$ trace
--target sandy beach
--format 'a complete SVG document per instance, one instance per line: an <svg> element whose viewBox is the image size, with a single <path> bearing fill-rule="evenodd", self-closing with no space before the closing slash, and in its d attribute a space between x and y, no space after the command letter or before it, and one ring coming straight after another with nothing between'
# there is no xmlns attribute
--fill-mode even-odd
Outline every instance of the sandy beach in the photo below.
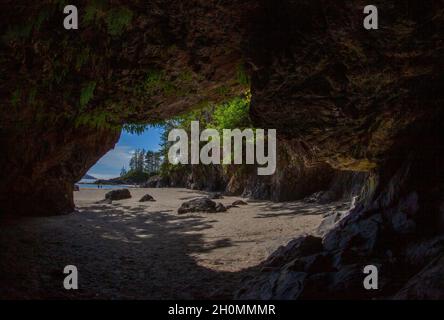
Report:
<svg viewBox="0 0 444 320"><path fill-rule="evenodd" d="M100 202L108 190L82 190L75 193L76 212L70 215L39 218L22 218L18 220L3 220L0 226L0 282L3 286L0 291L0 298L15 298L112 299L175 299L230 298L240 280L254 271L256 266L281 245L300 235L314 233L322 219L322 215L332 207L298 202L274 203L266 201L248 201L248 205L233 208L221 213L199 213L178 215L177 210L182 202L206 194L202 192L183 189L130 189L133 198L106 204ZM79 273L79 289L68 291L63 288L63 268L67 265L76 265ZM157 201L141 203L137 201L146 193L151 194ZM242 198L225 196L220 202L226 205Z"/></svg>

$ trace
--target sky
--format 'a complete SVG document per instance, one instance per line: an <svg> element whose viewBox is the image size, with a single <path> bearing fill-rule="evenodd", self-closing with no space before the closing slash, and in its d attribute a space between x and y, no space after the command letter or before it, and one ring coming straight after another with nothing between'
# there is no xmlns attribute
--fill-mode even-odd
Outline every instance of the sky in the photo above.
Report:
<svg viewBox="0 0 444 320"><path fill-rule="evenodd" d="M123 165L128 170L130 157L136 148L155 151L159 150L160 137L162 133L162 128L150 128L140 135L129 133L125 131L122 131L120 138L114 149L111 150L98 161L88 172L89 175L99 179L107 179L119 176Z"/></svg>

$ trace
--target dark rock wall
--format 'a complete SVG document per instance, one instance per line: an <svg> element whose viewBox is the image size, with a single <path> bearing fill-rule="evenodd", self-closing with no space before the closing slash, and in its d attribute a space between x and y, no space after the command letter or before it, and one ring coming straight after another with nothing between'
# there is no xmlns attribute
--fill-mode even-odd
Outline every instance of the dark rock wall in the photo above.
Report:
<svg viewBox="0 0 444 320"><path fill-rule="evenodd" d="M353 188L358 190L363 184L362 180L351 179L351 175L333 169L327 163L312 161L310 157L296 141L279 140L277 144L277 161L275 174L268 176L258 176L256 165L183 165L171 171L166 179L170 187L181 187L209 191L223 191L231 195L240 195L254 199L282 201L298 200L320 191L328 191L328 201L333 201L342 198L351 198L351 194L346 193Z"/></svg>
<svg viewBox="0 0 444 320"><path fill-rule="evenodd" d="M238 75L242 69L241 34L244 30L242 16L256 5L252 2L240 5L237 1L185 1L77 1L73 2L79 9L79 30L67 30L63 29L63 4L52 1L6 1L2 2L0 13L0 93L2 108L0 119L2 166L0 185L1 213L56 214L73 211L72 186L106 151L112 148L124 123L154 122L188 110L203 103L221 100L244 91L246 87ZM33 201L20 201L25 198Z"/></svg>
<svg viewBox="0 0 444 320"><path fill-rule="evenodd" d="M74 207L73 198L74 183L80 180L90 167L96 163L100 158L113 147L120 135L120 130L96 130L89 128L84 128L80 130L76 128L70 128L69 124L48 128L35 128L31 127L14 130L2 128L0 138L0 150L7 150L6 154L0 158L0 166L5 170L1 177L0 190L1 213L25 215L48 215L72 212Z"/></svg>
<svg viewBox="0 0 444 320"><path fill-rule="evenodd" d="M226 186L226 176L221 165L181 165L169 171L167 176L162 176L155 179L154 183L147 182L147 187L175 187L188 188L196 190L213 191L223 191Z"/></svg>
<svg viewBox="0 0 444 320"><path fill-rule="evenodd" d="M277 128L280 133L299 138L322 159L327 161L337 168L366 171L378 166L399 142L399 135L415 123L443 115L436 104L442 101L441 89L443 84L442 39L442 16L440 9L442 1L427 2L413 1L407 3L376 1L380 12L381 29L373 32L366 31L362 26L364 1L281 1L277 3L267 1L263 13L257 15L255 26L249 37L250 58L253 66L251 114L258 126ZM418 13L412 14L411 8L418 8Z"/></svg>
<svg viewBox="0 0 444 320"><path fill-rule="evenodd" d="M442 217L443 191L443 182L433 183L433 175L442 176L442 172L431 154L420 159L429 161L421 163L416 159L406 157L397 169L387 168L388 176L381 172L378 178L369 177L361 193L362 199L336 226L321 238L311 237L302 237L281 248L263 263L262 271L252 280L244 282L244 287L238 292L238 298L257 299L347 299L390 298L403 299L407 298L440 299L444 297L443 277L441 273L443 267L442 258L444 251L444 226ZM363 286L363 267L370 264L379 267L379 290L365 290ZM300 246L315 247L308 252L299 250Z"/></svg>
<svg viewBox="0 0 444 320"><path fill-rule="evenodd" d="M229 180L227 187L227 192L233 194L238 194L255 199L282 201L299 200L316 192L326 190L333 179L334 171L329 165L324 162L313 161L310 154L306 152L303 148L297 141L285 140L279 139L277 143L277 162L275 174L268 176L261 176L257 175L257 166L249 166L237 171L235 166L233 169L233 173Z"/></svg>
<svg viewBox="0 0 444 320"><path fill-rule="evenodd" d="M362 27L362 1L286 1L270 7L267 13L259 17L258 32L266 35L256 55L253 81L252 116L260 125L279 128L280 132L300 139L320 159L324 159L335 168L368 172L356 206L335 227L322 238L302 238L275 253L281 258L271 257L264 265L263 271L239 292L238 298L310 299L317 298L442 298L444 294L443 278L436 273L442 271L443 197L444 175L439 163L443 160L442 131L443 110L438 106L443 103L443 26L442 1L426 2L415 1L382 3L377 1L383 28L375 32L366 32ZM363 289L363 266L373 264L380 268L380 289L375 291ZM308 242L315 248L307 253L297 249ZM286 30L284 46L275 33L285 36L282 30Z"/></svg>
<svg viewBox="0 0 444 320"><path fill-rule="evenodd" d="M246 282L238 294L239 298L261 299L265 298L284 299L366 299L370 298L421 299L442 299L444 295L443 277L441 273L443 268L442 257L444 251L443 194L443 173L440 164L442 157L442 147L432 142L441 140L442 133L437 131L437 123L431 119L427 126L421 129L422 134L411 136L409 140L418 142L415 146L398 149L381 167L363 176L349 175L346 180L365 180L364 187L357 193L354 187L351 194L358 195L356 206L330 231L321 238L303 238L296 240L301 242L314 241L322 245L316 245L316 250L308 252L295 252L292 242L285 248L279 250L265 262L261 273L252 281ZM380 274L379 290L369 291L363 289L363 267L369 264L377 265ZM339 191L344 185L344 174L333 180L331 189L336 190L337 182L341 181ZM360 185L353 182L352 186Z"/></svg>
<svg viewBox="0 0 444 320"><path fill-rule="evenodd" d="M1 117L1 128L7 137L13 137L18 125L37 129L36 134L40 135L63 124L72 128L118 126L125 122L156 121L187 110L192 107L210 101L219 101L246 88L240 79L245 71L251 75L252 104L251 115L257 127L275 128L289 139L298 139L318 162L327 162L335 168L364 171L378 167L402 135L413 123L440 116L438 104L442 82L442 46L439 35L442 30L442 18L439 10L441 1L422 3L418 1L382 3L376 2L381 12L381 30L369 32L362 28L362 10L365 1L340 2L320 1L228 1L220 2L194 0L185 3L176 1L126 2L120 1L98 8L81 0L77 5L90 15L81 14L81 29L69 32L60 28L61 9L49 1L23 5L18 2L7 1L8 10L2 10L2 51L1 68L4 79L0 88L4 104L11 112ZM131 18L122 25L116 22L127 14ZM8 151L12 158L18 156ZM115 21L104 17L116 17Z"/></svg>
<svg viewBox="0 0 444 320"><path fill-rule="evenodd" d="M412 297L442 298L442 279L437 275L442 269L443 200L442 141L444 71L444 26L443 1L373 1L380 11L380 30L367 32L362 26L364 1L291 0L279 1L163 1L116 1L100 9L105 15L94 16L76 32L67 32L61 28L62 10L49 1L21 4L17 1L6 1L0 13L2 35L0 65L1 69L0 96L4 110L0 116L2 167L0 196L2 211L13 213L29 212L31 205L35 213L62 213L72 209L72 183L116 142L120 125L126 122L148 122L166 118L208 101L218 101L247 89L245 82L240 80L244 68L251 78L251 116L256 127L276 128L284 141L296 141L305 167L290 162L275 175L288 175L309 184L328 169L318 169L317 164L327 163L335 169L364 172L368 175L356 206L340 223L322 238L299 240L280 252L284 255L240 293L240 297L273 298L311 298L320 295L327 298ZM362 266L370 262L382 267L381 291L374 292L362 290ZM287 189L286 180L265 182L270 191L257 190L258 195ZM130 21L122 25L103 17L127 17L132 12ZM273 197L285 199L289 195L284 192ZM295 183L290 193L301 193Z"/></svg>

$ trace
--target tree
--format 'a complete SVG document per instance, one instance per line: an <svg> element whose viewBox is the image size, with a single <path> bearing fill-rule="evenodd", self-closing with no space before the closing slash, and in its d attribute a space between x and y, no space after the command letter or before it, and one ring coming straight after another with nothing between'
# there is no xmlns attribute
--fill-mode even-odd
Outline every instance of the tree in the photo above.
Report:
<svg viewBox="0 0 444 320"><path fill-rule="evenodd" d="M137 163L136 167L136 171L139 172L143 172L144 170L145 151L144 149L140 150L140 148L138 151L136 163Z"/></svg>
<svg viewBox="0 0 444 320"><path fill-rule="evenodd" d="M130 160L129 167L130 165L130 171L133 172L144 172L144 168L145 150L143 149L136 149L133 154Z"/></svg>
<svg viewBox="0 0 444 320"><path fill-rule="evenodd" d="M145 157L145 168L146 172L150 173L153 172L154 165L153 160L154 159L153 154L154 152L150 150L146 152Z"/></svg>
<svg viewBox="0 0 444 320"><path fill-rule="evenodd" d="M161 153L162 152L156 152L150 150L146 152L145 157L145 170L147 173L154 174L159 172L162 160Z"/></svg>
<svg viewBox="0 0 444 320"><path fill-rule="evenodd" d="M162 162L161 152L155 152L154 155L154 169L153 171L157 173L161 170L160 169Z"/></svg>
<svg viewBox="0 0 444 320"><path fill-rule="evenodd" d="M126 175L127 174L127 170L126 170L125 166L123 166L120 173L120 177L122 177Z"/></svg>
<svg viewBox="0 0 444 320"><path fill-rule="evenodd" d="M129 166L131 172L136 171L136 167L135 152L130 159Z"/></svg>

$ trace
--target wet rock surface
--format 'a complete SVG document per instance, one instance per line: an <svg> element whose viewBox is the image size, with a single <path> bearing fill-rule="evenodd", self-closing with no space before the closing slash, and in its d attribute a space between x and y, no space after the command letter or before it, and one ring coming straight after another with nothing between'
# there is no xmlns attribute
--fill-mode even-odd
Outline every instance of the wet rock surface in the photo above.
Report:
<svg viewBox="0 0 444 320"><path fill-rule="evenodd" d="M196 212L202 212L213 213L217 212L216 208L217 204L213 201L207 197L201 197L203 198L198 198L194 199L184 202L178 210L178 214L182 214Z"/></svg>
<svg viewBox="0 0 444 320"><path fill-rule="evenodd" d="M226 212L228 208L221 203L217 203L215 209L216 212Z"/></svg>
<svg viewBox="0 0 444 320"><path fill-rule="evenodd" d="M106 193L105 195L105 199L108 200L114 201L115 200L120 200L127 199L131 198L131 194L129 190L127 189L116 189L118 190L113 190Z"/></svg>
<svg viewBox="0 0 444 320"><path fill-rule="evenodd" d="M178 210L178 214L181 214L197 212L213 213L226 212L231 206L226 206L219 202L215 202L209 197L201 197L203 198L198 198L187 201L183 203Z"/></svg>
<svg viewBox="0 0 444 320"><path fill-rule="evenodd" d="M152 202L156 201L150 194L146 194L138 201L141 202Z"/></svg>
<svg viewBox="0 0 444 320"><path fill-rule="evenodd" d="M443 290L441 270L444 245L441 226L432 224L422 215L430 215L428 201L422 202L412 189L433 191L424 180L425 185L419 185L416 175L424 173L422 168L419 172L410 165L402 165L380 191L374 190L373 202L367 203L358 201L352 209L325 215L327 220L332 219L331 225L320 231L323 236L314 240L310 237L298 239L279 249L263 264L262 273L244 283L243 287L237 294L237 298L260 299L266 298L287 299L367 299L371 298L382 299L392 298L399 299L441 299ZM364 290L363 281L366 276L362 271L366 265L375 265L379 271L379 290ZM319 243L310 252L304 252L299 249L302 243ZM371 188L367 185L362 189L363 194L368 193ZM402 184L401 181L409 181L413 184ZM401 185L405 188L402 192L397 188ZM434 167L431 172L439 172L438 168ZM319 292L321 286L323 290Z"/></svg>
<svg viewBox="0 0 444 320"><path fill-rule="evenodd" d="M233 202L232 205L233 206L239 206L248 205L248 203L242 200L237 200Z"/></svg>

